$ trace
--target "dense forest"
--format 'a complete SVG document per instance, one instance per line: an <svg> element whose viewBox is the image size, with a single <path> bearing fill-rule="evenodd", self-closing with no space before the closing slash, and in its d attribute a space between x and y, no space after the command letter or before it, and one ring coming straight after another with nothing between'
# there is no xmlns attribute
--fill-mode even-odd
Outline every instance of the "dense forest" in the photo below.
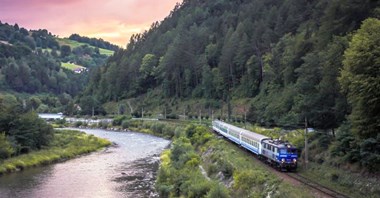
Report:
<svg viewBox="0 0 380 198"><path fill-rule="evenodd" d="M357 162L360 158L370 169L375 164L379 164L379 145L380 139L378 122L380 109L379 69L380 23L380 2L372 0L322 0L318 1L296 0L277 1L273 0L241 0L237 1L225 0L208 1L200 0L186 0L177 5L165 20L153 23L148 31L132 36L126 49L121 49L111 56L106 65L95 70L82 98L95 101L99 104L147 95L157 91L164 100L179 99L183 100L202 99L209 100L215 109L220 108L220 103L228 104L232 101L241 98L247 98L249 102L249 111L247 117L250 122L270 126L299 126L307 119L308 126L335 133L335 129L339 129L337 135L338 142L333 154L343 157L350 162Z"/></svg>

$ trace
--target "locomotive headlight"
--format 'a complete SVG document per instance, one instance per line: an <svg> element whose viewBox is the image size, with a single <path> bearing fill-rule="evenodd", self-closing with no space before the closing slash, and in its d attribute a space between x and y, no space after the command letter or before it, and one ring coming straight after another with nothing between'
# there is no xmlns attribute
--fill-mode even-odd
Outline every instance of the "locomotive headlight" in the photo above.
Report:
<svg viewBox="0 0 380 198"><path fill-rule="evenodd" d="M296 163L297 161L298 160L294 158L293 161L293 163Z"/></svg>
<svg viewBox="0 0 380 198"><path fill-rule="evenodd" d="M285 158L282 158L281 162L282 161L283 164L285 162Z"/></svg>

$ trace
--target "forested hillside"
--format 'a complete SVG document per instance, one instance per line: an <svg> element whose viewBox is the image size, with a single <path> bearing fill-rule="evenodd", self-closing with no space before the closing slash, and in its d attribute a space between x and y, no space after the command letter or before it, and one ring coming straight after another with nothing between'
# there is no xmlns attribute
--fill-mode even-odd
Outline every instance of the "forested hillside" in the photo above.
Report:
<svg viewBox="0 0 380 198"><path fill-rule="evenodd" d="M60 48L59 44L51 33L46 30L35 30L29 31L24 28L20 28L17 24L13 25L0 23L0 86L2 91L10 91L32 93L30 94L43 92L48 93L59 94L66 93L71 95L75 95L81 91L84 85L84 79L70 71L61 68L60 58L57 52Z"/></svg>
<svg viewBox="0 0 380 198"><path fill-rule="evenodd" d="M11 93L15 95L24 102L28 109L33 109L39 112L63 112L71 115L74 111L74 99L83 89L88 80L88 71L92 68L97 67L105 63L106 59L113 54L113 51L82 43L65 38L61 39L44 29L36 30L28 30L15 24L15 25L0 22L0 94L7 93ZM96 41L98 45L113 45L100 39L90 39Z"/></svg>
<svg viewBox="0 0 380 198"><path fill-rule="evenodd" d="M346 155L349 160L354 161L366 152L375 153L372 147L379 141L379 88L379 62L380 2L372 0L321 0L317 1L297 0L278 1L274 0L218 0L214 1L194 0L184 0L182 4L178 4L164 21L153 23L149 31L132 36L126 49L119 51L110 58L106 66L95 71L84 95L100 103L121 100L158 92L167 101L177 98L182 100L205 99L214 104L211 108L216 109L220 108L220 103L227 104L230 115L230 102L239 98L247 98L250 106L248 118L251 122L273 126L298 126L307 119L310 127L333 131L344 123L342 140L350 149L337 151L337 155ZM374 154L372 160L379 160L379 154ZM360 144L365 138L368 142Z"/></svg>

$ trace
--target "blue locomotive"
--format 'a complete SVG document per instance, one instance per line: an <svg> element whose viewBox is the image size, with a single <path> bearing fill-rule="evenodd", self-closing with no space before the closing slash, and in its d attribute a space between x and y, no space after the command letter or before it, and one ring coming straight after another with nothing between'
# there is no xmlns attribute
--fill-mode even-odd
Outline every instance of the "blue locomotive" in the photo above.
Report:
<svg viewBox="0 0 380 198"><path fill-rule="evenodd" d="M285 169L289 171L296 170L298 157L296 148L287 142L282 141L278 140L273 140L272 138L243 129L221 121L217 120L212 122L212 126L213 130L225 137L255 154L268 163L276 167L281 170Z"/></svg>

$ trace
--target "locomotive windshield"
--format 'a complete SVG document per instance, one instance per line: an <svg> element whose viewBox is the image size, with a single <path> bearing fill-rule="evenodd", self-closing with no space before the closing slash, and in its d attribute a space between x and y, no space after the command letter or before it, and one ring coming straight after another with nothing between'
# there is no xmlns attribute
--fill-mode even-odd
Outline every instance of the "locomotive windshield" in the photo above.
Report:
<svg viewBox="0 0 380 198"><path fill-rule="evenodd" d="M293 148L284 148L280 149L280 154L297 154L297 150Z"/></svg>

